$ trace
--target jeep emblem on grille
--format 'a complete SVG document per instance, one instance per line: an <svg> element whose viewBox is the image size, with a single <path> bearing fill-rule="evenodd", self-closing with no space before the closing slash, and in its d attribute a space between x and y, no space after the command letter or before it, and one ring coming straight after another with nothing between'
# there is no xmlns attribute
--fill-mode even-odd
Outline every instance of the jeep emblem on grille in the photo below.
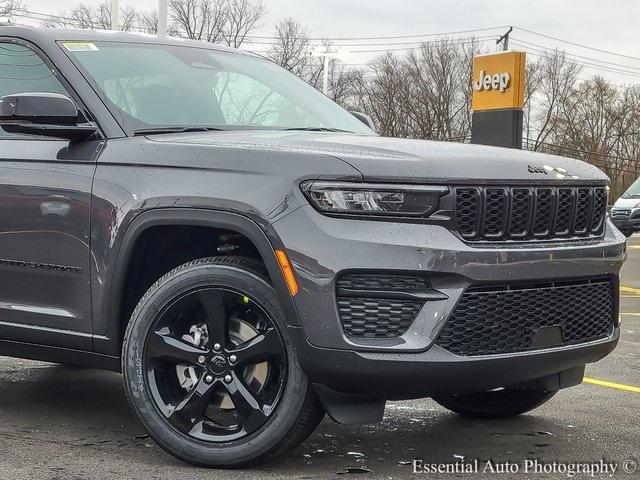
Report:
<svg viewBox="0 0 640 480"><path fill-rule="evenodd" d="M536 173L545 174L545 176L548 172L547 168L529 165L528 166L528 172L531 173Z"/></svg>
<svg viewBox="0 0 640 480"><path fill-rule="evenodd" d="M548 165L536 166L532 165L528 165L528 173L537 173L546 175L550 173L555 174L555 178L568 178L577 179L580 177L573 175L569 174L566 169L559 167L553 167Z"/></svg>

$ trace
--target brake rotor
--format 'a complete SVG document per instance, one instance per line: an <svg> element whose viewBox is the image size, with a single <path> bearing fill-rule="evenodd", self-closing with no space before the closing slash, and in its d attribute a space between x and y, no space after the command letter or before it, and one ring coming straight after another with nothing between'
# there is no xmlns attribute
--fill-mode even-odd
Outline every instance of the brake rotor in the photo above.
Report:
<svg viewBox="0 0 640 480"><path fill-rule="evenodd" d="M234 315L229 321L229 338L232 345L236 347L260 334L255 327L246 321ZM263 362L245 367L243 374L244 381L253 391L259 394L263 390L269 375L269 362ZM176 373L179 384L184 390L189 391L197 384L199 379L195 367L187 365L176 365ZM203 325L192 325L189 334L183 335L182 340L198 347L204 347L208 340L207 326ZM234 405L227 392L217 392L212 398L211 405L224 410L234 410Z"/></svg>

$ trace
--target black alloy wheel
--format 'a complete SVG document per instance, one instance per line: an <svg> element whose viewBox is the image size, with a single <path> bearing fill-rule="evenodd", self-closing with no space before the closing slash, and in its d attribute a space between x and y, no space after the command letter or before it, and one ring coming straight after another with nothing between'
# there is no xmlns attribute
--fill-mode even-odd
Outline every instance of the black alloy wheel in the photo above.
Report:
<svg viewBox="0 0 640 480"><path fill-rule="evenodd" d="M220 287L210 287L189 292L177 299L159 316L147 340L144 366L148 385L158 410L181 433L203 441L220 442L235 440L251 434L264 425L279 401L286 378L286 354L282 340L270 317L246 295Z"/></svg>
<svg viewBox="0 0 640 480"><path fill-rule="evenodd" d="M228 256L207 258L191 261L169 272L157 281L140 300L131 317L124 340L122 362L125 389L129 403L148 433L163 449L182 459L201 466L236 467L252 465L283 453L295 447L311 434L324 416L324 411L297 360L283 311L263 265L254 259Z"/></svg>

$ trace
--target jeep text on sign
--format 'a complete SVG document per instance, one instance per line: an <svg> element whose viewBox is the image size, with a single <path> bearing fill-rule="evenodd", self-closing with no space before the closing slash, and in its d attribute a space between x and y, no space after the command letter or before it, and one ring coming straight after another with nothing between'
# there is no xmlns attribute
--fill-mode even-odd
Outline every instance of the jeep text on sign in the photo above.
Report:
<svg viewBox="0 0 640 480"><path fill-rule="evenodd" d="M475 91L490 90L497 90L504 94L510 83L510 76L509 72L497 73L493 75L487 74L481 69L479 77L476 81L473 82L473 88Z"/></svg>
<svg viewBox="0 0 640 480"><path fill-rule="evenodd" d="M496 54L478 56L474 58L472 83L473 89L473 98L472 105L474 111L505 109L522 109L524 104L525 58L525 52L504 52Z"/></svg>

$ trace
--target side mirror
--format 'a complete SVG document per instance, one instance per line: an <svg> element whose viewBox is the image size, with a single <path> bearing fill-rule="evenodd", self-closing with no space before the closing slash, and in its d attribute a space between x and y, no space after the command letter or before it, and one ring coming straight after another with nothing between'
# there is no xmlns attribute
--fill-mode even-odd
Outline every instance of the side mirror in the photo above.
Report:
<svg viewBox="0 0 640 480"><path fill-rule="evenodd" d="M86 140L98 130L94 124L78 124L79 113L75 103L69 98L64 95L53 93L30 92L8 95L0 98L0 127L7 132L64 138L74 141Z"/></svg>
<svg viewBox="0 0 640 480"><path fill-rule="evenodd" d="M369 127L369 128L375 132L375 125L371 117L370 116L363 113L354 111L350 111L350 113L363 123Z"/></svg>

